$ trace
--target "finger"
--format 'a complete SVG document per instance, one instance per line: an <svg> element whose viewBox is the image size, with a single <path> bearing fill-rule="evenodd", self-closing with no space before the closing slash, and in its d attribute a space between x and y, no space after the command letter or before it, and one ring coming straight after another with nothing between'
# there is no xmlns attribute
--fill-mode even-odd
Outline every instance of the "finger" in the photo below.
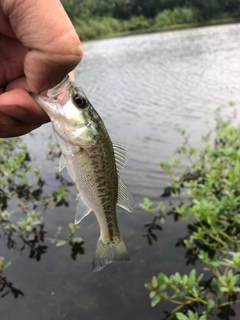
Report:
<svg viewBox="0 0 240 320"><path fill-rule="evenodd" d="M19 136L23 135L39 127L39 125L35 125L27 124L27 125L7 115L0 112L0 138L7 138Z"/></svg>
<svg viewBox="0 0 240 320"><path fill-rule="evenodd" d="M0 33L0 86L5 86L13 80L20 77L24 76L24 62L28 49L22 45L20 41L16 39L4 36Z"/></svg>
<svg viewBox="0 0 240 320"><path fill-rule="evenodd" d="M29 88L26 81L26 77L21 77L19 78L18 78L11 82L7 85L5 90L6 92L18 88L24 89L25 91L29 91Z"/></svg>
<svg viewBox="0 0 240 320"><path fill-rule="evenodd" d="M49 117L47 115L43 110L32 98L26 90L19 88L17 88L10 91L2 93L0 96L0 110L1 114L9 117L24 124L29 125L38 126L49 121Z"/></svg>
<svg viewBox="0 0 240 320"><path fill-rule="evenodd" d="M33 92L40 92L48 83L50 87L59 82L80 62L83 53L80 41L68 17L59 0L43 0L39 1L25 0L7 0L9 1L0 0L5 14L8 15L11 26L18 39L30 50L26 55L24 63L24 70L29 88Z"/></svg>

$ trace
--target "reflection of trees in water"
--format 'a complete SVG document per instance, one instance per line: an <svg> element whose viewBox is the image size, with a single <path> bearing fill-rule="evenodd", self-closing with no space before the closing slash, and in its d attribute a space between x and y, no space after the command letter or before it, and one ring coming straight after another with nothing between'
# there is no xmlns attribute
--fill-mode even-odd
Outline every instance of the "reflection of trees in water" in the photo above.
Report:
<svg viewBox="0 0 240 320"><path fill-rule="evenodd" d="M57 173L56 178L59 182L59 186L58 190L53 190L51 196L44 196L44 187L45 183L41 177L40 170L31 165L31 158L26 146L21 144L21 140L17 137L12 139L0 139L0 237L9 250L13 249L21 252L27 249L29 252L29 258L37 261L41 260L43 254L47 252L48 247L45 242L47 241L60 246L67 244L71 247L71 258L75 261L78 254L84 254L83 239L74 235L78 227L71 223L69 225L69 233L66 239L60 239L61 228L58 229L54 238L47 237L41 213L49 208L63 205L68 206L67 191L67 186L73 185ZM5 297L8 293L12 293L15 298L24 293L16 287L2 275L4 269L10 265L10 263L4 263L4 257L0 257L0 289L1 297ZM50 145L51 149L49 153L50 158L57 156L59 152L56 152L56 146ZM37 208L40 208L41 212L36 212ZM9 212L9 208L15 208Z"/></svg>

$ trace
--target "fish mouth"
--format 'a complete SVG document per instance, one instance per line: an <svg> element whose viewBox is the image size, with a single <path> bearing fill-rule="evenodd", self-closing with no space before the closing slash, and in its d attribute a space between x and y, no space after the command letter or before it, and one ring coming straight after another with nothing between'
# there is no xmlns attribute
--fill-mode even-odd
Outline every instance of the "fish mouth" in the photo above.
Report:
<svg viewBox="0 0 240 320"><path fill-rule="evenodd" d="M61 94L65 92L69 88L72 83L68 75L61 81L61 82L52 88L47 91L47 96L51 99L56 99L54 100L61 99Z"/></svg>

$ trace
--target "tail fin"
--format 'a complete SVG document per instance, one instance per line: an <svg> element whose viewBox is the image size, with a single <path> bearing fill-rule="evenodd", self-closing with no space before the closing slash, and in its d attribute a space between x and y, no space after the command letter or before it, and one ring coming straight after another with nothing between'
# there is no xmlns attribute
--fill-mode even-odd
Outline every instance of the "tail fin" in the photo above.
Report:
<svg viewBox="0 0 240 320"><path fill-rule="evenodd" d="M115 242L111 242L105 243L100 239L98 240L95 254L93 260L92 266L93 268L93 272L99 271L105 267L106 265L115 261L130 261L128 253L125 245L122 239L122 237Z"/></svg>

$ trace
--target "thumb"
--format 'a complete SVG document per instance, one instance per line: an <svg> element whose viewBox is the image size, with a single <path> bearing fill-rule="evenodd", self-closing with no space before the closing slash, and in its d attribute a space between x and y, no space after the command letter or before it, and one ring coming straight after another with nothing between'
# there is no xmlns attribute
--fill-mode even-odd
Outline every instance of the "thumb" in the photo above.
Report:
<svg viewBox="0 0 240 320"><path fill-rule="evenodd" d="M29 50L25 57L24 64L24 71L28 87L30 91L38 93L50 86L59 83L70 71L74 69L81 60L83 52L80 40L73 26L59 0L23 0L7 0L9 1L0 0L4 14L8 17L10 23L13 31L22 44Z"/></svg>

